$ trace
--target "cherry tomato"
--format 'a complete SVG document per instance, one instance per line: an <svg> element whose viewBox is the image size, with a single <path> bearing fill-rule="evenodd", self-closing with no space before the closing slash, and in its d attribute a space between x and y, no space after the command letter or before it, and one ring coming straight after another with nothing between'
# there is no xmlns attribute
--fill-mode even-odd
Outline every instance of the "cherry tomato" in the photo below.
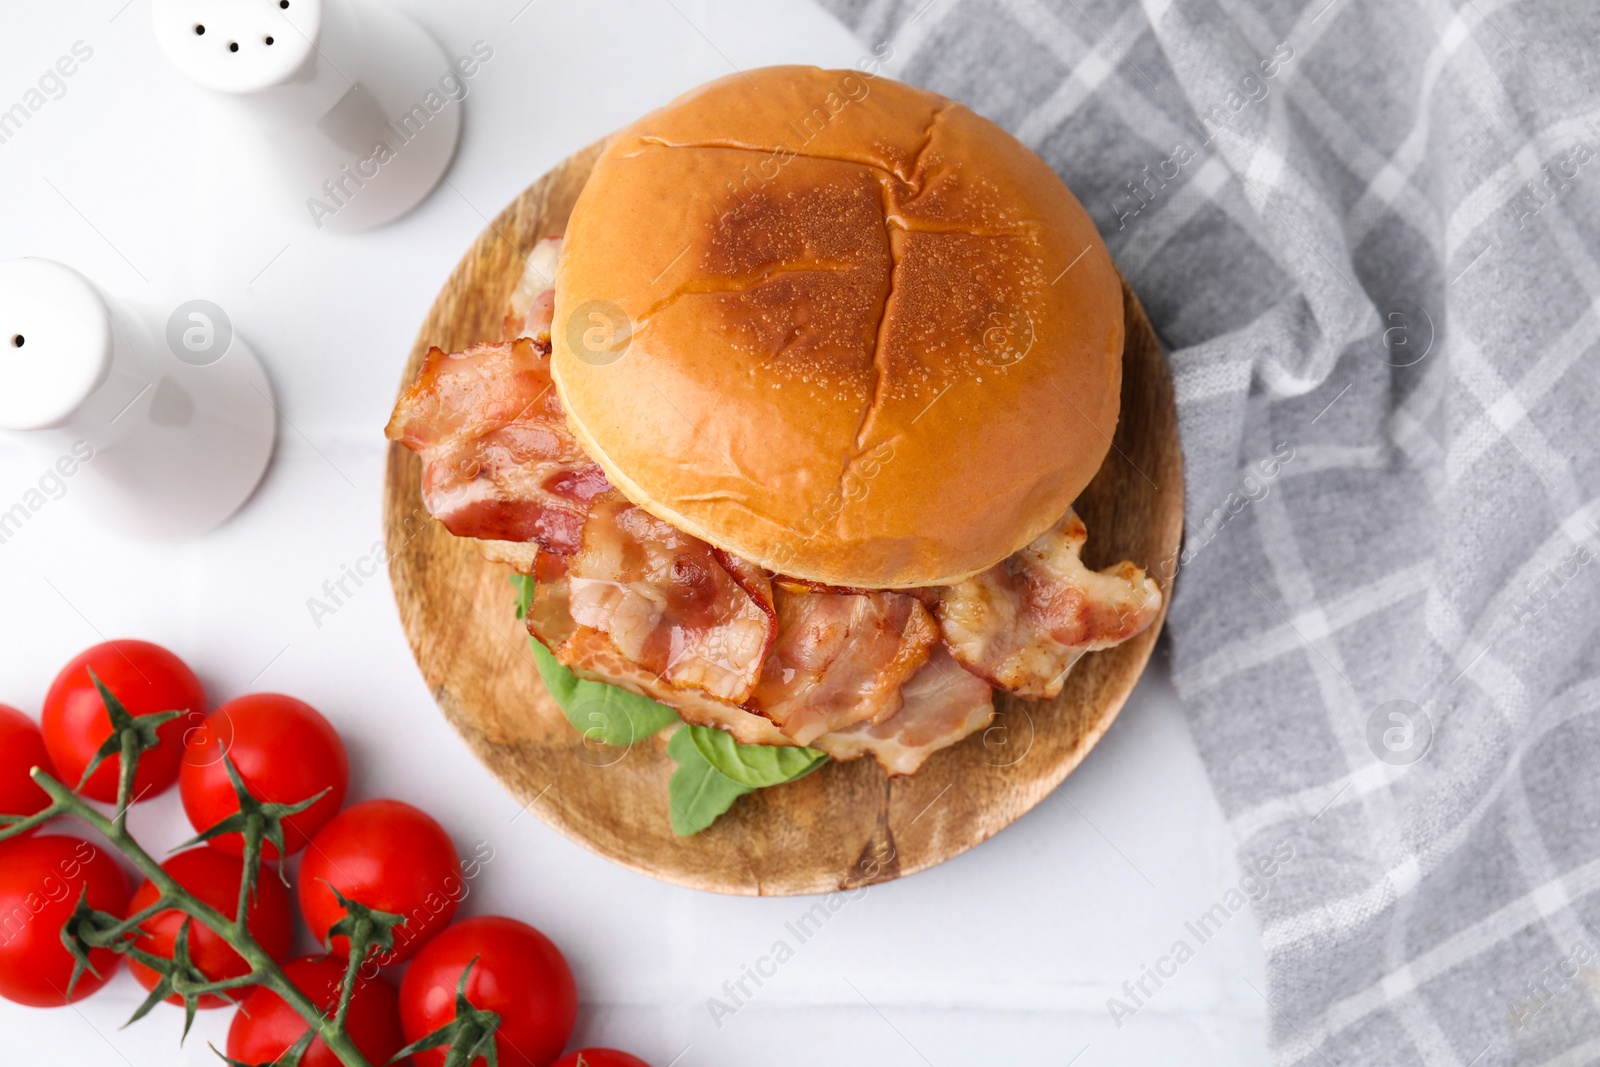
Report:
<svg viewBox="0 0 1600 1067"><path fill-rule="evenodd" d="M348 760L338 734L321 714L303 701L276 694L250 694L224 704L208 715L201 726L190 733L179 778L180 792L186 813L197 831L207 830L240 809L223 761L224 753L230 758L252 796L264 801L295 805L325 789L327 793L308 809L284 820L285 846L291 854L304 848L310 838L340 810L348 787ZM243 854L243 835L230 834L209 840L209 844L235 857ZM277 846L267 842L263 847L263 858L277 859Z"/></svg>
<svg viewBox="0 0 1600 1067"><path fill-rule="evenodd" d="M411 958L429 938L449 923L466 888L457 854L445 830L425 812L399 801L382 799L358 804L340 813L314 836L303 861L298 882L298 899L310 931L319 943L324 942L329 928L346 914L329 885L349 899L379 910L408 916L405 923L395 928L395 950L373 956L384 967ZM332 952L348 956L348 940L341 936L333 939Z"/></svg>
<svg viewBox="0 0 1600 1067"><path fill-rule="evenodd" d="M466 997L477 1008L498 1013L502 1021L495 1040L501 1067L548 1067L566 1045L576 1020L577 1000L574 978L562 954L550 940L530 925L506 917L486 916L464 920L434 937L417 955L401 984L400 1003L402 1024L407 1042L416 1041L454 1019L457 987L462 972L476 956L467 982ZM439 1067L445 1060L443 1049L416 1054L417 1067Z"/></svg>
<svg viewBox="0 0 1600 1067"><path fill-rule="evenodd" d="M191 893L229 918L235 915L243 866L242 860L205 847L180 852L162 864L162 868ZM256 942L276 960L286 959L292 948L292 910L288 891L272 868L263 866L257 879L256 897L247 914L247 925ZM251 966L217 934L197 920L190 920L189 955L202 974L214 981L247 974ZM186 916L176 909L165 909L141 924L137 948L169 960L173 955L175 942ZM137 888L127 906L125 918L157 902L159 890L147 880ZM157 972L133 959L129 961L130 970L145 989L153 989L161 978ZM199 1000L200 1008L221 1007L231 1002L219 995L205 994ZM183 1004L181 996L168 996L168 1003Z"/></svg>
<svg viewBox="0 0 1600 1067"><path fill-rule="evenodd" d="M40 729L24 713L5 705L0 705L0 815L32 815L49 805L49 796L29 777L29 772L35 765L53 775L54 771Z"/></svg>
<svg viewBox="0 0 1600 1067"><path fill-rule="evenodd" d="M91 908L120 916L127 901L128 887L121 871L106 851L80 839L66 836L28 836L0 843L0 982L0 996L18 1003L38 1007L63 1006L75 962L61 940L62 928L75 909L82 894ZM73 990L72 1001L81 1000L106 985L120 964L122 958L106 949L93 949L89 955L94 971L84 971Z"/></svg>
<svg viewBox="0 0 1600 1067"><path fill-rule="evenodd" d="M651 1067L648 1063L630 1054L616 1050L601 1048L586 1048L569 1053L554 1063L551 1067Z"/></svg>
<svg viewBox="0 0 1600 1067"><path fill-rule="evenodd" d="M273 1062L305 1034L308 1024L270 988L257 986L248 993L230 1025L226 1046L227 1056L249 1064ZM370 1065L383 1065L404 1046L394 986L378 976L358 980L346 1020L346 1031ZM331 1013L336 1007L346 968L345 961L335 957L300 958L283 965L287 976L323 1013ZM300 1067L342 1067L341 1062L320 1038L314 1039L300 1062Z"/></svg>
<svg viewBox="0 0 1600 1067"><path fill-rule="evenodd" d="M189 713L165 724L158 732L159 746L141 755L134 788L135 797L147 797L164 791L176 781L183 753L185 732L200 721L206 701L200 681L183 661L159 645L137 640L116 640L89 648L67 664L56 677L46 696L43 709L43 732L47 749L66 786L75 787L101 745L112 733L109 716L100 695L89 676L90 669L134 717L177 709ZM82 796L105 802L116 802L120 757L109 756L82 787Z"/></svg>

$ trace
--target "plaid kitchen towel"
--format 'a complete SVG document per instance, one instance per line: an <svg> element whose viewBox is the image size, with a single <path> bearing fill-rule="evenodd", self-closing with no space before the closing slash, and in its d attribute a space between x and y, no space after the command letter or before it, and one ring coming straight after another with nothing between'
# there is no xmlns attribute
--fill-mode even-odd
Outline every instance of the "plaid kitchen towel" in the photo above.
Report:
<svg viewBox="0 0 1600 1067"><path fill-rule="evenodd" d="M863 41L862 65L957 98L1006 127L1053 165L1091 212L1168 348L1178 397L1188 482L1188 523L1169 625L1175 682L1237 844L1266 937L1274 1056L1282 1064L1583 1064L1600 1062L1600 421L1600 8L1593 2L1479 0L1015 0L823 0ZM1139 991L1116 989L1107 1008L1135 1010Z"/></svg>

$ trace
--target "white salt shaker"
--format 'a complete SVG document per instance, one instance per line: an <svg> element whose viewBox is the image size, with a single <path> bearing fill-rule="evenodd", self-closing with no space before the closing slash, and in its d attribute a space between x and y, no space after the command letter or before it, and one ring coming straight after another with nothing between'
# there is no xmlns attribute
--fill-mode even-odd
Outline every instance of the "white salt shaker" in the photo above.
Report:
<svg viewBox="0 0 1600 1067"><path fill-rule="evenodd" d="M435 187L453 159L459 139L465 82L437 43L414 20L374 0L153 0L152 11L157 40L167 57L190 79L210 92L226 116L250 167L274 175L283 194L304 208L316 228L361 229L385 223L413 209Z"/></svg>
<svg viewBox="0 0 1600 1067"><path fill-rule="evenodd" d="M67 489L114 532L142 539L177 539L200 535L225 521L251 497L270 460L276 434L276 407L261 363L218 306L194 299L163 316L130 306L104 294L79 272L49 259L24 258L0 262L0 430L57 462L52 469L71 470Z"/></svg>

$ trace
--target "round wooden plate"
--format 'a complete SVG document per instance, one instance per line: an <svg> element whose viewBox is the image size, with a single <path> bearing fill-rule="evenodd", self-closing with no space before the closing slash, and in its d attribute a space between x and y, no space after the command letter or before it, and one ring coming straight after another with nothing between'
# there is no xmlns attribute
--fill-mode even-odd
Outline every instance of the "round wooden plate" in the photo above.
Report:
<svg viewBox="0 0 1600 1067"><path fill-rule="evenodd" d="M677 885L750 896L810 894L880 882L926 869L975 846L1017 819L1054 789L1103 735L1134 687L1157 639L1160 623L1115 649L1090 654L1078 663L1059 699L1042 703L1000 698L993 726L932 757L915 777L891 779L870 759L828 765L800 781L746 795L707 831L689 838L676 837L670 826L666 784L674 768L663 733L625 750L587 745L545 691L534 669L505 566L484 562L471 542L454 537L427 516L419 498L420 460L399 444L390 444L384 506L391 577L405 631L421 670L444 714L490 771L530 810L563 834L618 863ZM1172 387L1156 337L1135 295L1124 285L1127 329L1121 415L1112 452L1076 506L1090 531L1085 557L1094 568L1127 558L1147 568L1166 588L1174 571L1182 528L1182 469ZM560 233L601 149L599 143L565 160L511 203L470 248L435 301L406 364L401 386L410 382L430 345L453 351L501 335L502 315L530 247L541 237Z"/></svg>

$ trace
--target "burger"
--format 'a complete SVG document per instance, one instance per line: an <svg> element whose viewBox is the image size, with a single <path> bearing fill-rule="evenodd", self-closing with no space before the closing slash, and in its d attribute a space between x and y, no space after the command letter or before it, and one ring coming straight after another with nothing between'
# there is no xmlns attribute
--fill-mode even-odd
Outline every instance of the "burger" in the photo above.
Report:
<svg viewBox="0 0 1600 1067"><path fill-rule="evenodd" d="M451 354L432 348L395 408L387 435L421 455L423 504L446 528L532 580L525 621L532 636L578 678L619 687L672 708L686 724L725 732L739 746L805 747L843 761L869 756L901 776L991 722L995 689L1032 701L1054 698L1080 656L1128 640L1158 618L1161 589L1133 562L1090 571L1079 556L1088 534L1071 506L1104 461L1118 420L1124 322L1120 279L1088 214L1046 163L996 125L940 95L858 72L783 65L734 75L697 88L614 135L604 147L561 235L536 244L504 317L504 335Z"/></svg>

